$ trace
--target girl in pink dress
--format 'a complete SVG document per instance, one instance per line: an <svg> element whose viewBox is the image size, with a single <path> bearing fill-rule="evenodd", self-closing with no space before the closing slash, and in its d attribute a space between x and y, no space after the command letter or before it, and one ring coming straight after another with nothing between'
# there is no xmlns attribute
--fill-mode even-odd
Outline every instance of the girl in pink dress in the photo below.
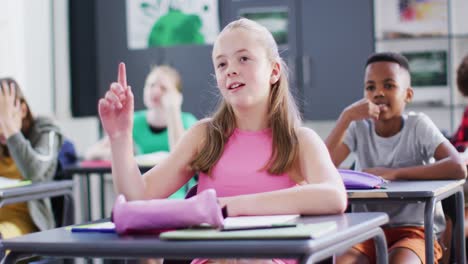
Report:
<svg viewBox="0 0 468 264"><path fill-rule="evenodd" d="M99 102L99 112L103 127L110 139L112 154L112 172L115 186L119 194L124 194L128 200L154 199L167 197L184 185L195 173L199 174L199 191L211 188L216 189L220 205L227 207L228 216L291 214L316 215L343 213L347 203L344 185L338 172L331 160L326 147L318 135L311 129L301 126L301 119L288 85L286 66L279 55L277 45L269 30L257 23L247 19L239 19L228 24L217 37L213 48L212 57L218 88L222 96L219 108L212 117L200 121L186 132L167 159L146 173L142 177L133 156L132 128L134 103L131 88L127 84L124 63L119 64L118 81L111 84L107 93ZM260 260L240 259L232 262L284 262L288 260ZM231 262L226 260L194 260L199 263L210 262Z"/></svg>

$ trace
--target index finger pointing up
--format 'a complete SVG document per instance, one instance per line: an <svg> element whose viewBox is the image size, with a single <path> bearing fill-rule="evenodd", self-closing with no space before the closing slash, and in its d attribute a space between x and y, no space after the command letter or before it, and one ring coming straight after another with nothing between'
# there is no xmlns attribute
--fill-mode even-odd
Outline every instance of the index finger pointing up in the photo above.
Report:
<svg viewBox="0 0 468 264"><path fill-rule="evenodd" d="M121 62L119 65L118 76L118 83L123 87L121 88L127 89L127 85L126 70L125 63Z"/></svg>

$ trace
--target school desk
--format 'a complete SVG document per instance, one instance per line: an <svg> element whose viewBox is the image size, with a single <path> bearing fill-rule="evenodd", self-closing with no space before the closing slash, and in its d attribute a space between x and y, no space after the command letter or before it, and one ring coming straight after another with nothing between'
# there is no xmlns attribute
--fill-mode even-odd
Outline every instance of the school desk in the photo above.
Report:
<svg viewBox="0 0 468 264"><path fill-rule="evenodd" d="M457 263L464 263L465 259L464 218L464 202L463 185L466 180L432 180L428 181L392 181L384 185L385 189L357 190L347 190L348 199L350 204L365 203L425 203L424 219L425 237L434 237L433 229L434 221L434 214L436 203L451 196L455 197L454 201L455 215L450 217L455 220L453 232L452 247L454 246ZM433 239L425 239L426 255L426 263L433 263L434 256L433 247Z"/></svg>
<svg viewBox="0 0 468 264"><path fill-rule="evenodd" d="M302 223L322 223L331 221L336 223L336 228L325 235L314 239L272 239L260 240L256 239L248 240L202 240L180 241L159 240L157 235L118 236L114 233L75 233L66 228L60 228L27 235L2 241L4 248L11 251L3 260L4 264L14 263L21 258L33 255L63 257L87 257L120 259L145 258L161 258L182 259L205 258L294 258L299 259L301 263L314 263L344 251L348 248L357 243L373 238L376 244L378 263L388 264L385 238L381 226L388 222L388 216L383 213L347 213L338 215L301 217L298 221Z"/></svg>
<svg viewBox="0 0 468 264"><path fill-rule="evenodd" d="M64 215L66 215L68 210L73 210L73 182L70 180L65 180L61 181L54 181L34 183L17 187L13 187L4 189L0 189L0 207L10 204L30 201L33 200L48 198L60 196L64 196Z"/></svg>

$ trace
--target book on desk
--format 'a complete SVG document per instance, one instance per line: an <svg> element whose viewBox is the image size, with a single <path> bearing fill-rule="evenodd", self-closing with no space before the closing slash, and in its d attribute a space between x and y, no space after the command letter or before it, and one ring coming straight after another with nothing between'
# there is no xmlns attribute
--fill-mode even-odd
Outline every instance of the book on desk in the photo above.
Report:
<svg viewBox="0 0 468 264"><path fill-rule="evenodd" d="M0 176L0 189L4 189L16 187L19 187L31 184L32 182L29 180L27 180L13 179L2 176Z"/></svg>
<svg viewBox="0 0 468 264"><path fill-rule="evenodd" d="M164 232L160 234L160 239L165 240L233 240L237 239L244 240L279 239L313 239L321 237L337 229L337 225L334 221L327 222L308 224L297 224L294 226L273 226L270 228L264 228L232 231L226 232L223 230L210 229L206 230L188 229Z"/></svg>

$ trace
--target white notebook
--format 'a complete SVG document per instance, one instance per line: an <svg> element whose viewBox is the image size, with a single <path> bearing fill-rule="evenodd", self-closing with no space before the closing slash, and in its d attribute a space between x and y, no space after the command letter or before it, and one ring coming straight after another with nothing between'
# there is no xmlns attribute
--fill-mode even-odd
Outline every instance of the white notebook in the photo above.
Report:
<svg viewBox="0 0 468 264"><path fill-rule="evenodd" d="M29 184L32 182L28 180L13 179L7 178L3 176L0 176L0 189L10 188L13 187L17 187Z"/></svg>
<svg viewBox="0 0 468 264"><path fill-rule="evenodd" d="M284 215L262 216L251 216L231 217L227 217L224 221L224 228L222 228L226 230L231 229L243 229L263 227L281 226L290 224L294 224L301 215L295 214L291 215Z"/></svg>

